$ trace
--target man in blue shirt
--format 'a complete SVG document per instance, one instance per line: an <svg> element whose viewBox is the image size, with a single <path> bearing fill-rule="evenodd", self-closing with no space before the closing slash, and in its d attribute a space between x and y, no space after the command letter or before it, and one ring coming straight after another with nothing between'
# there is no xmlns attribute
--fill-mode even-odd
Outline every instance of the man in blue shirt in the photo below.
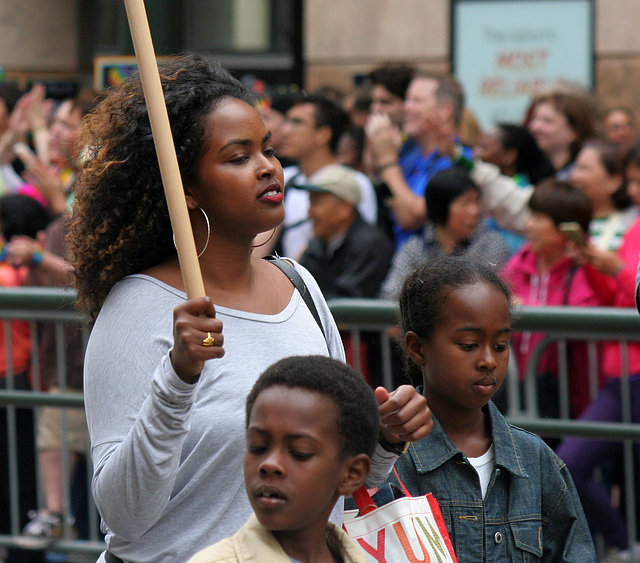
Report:
<svg viewBox="0 0 640 563"><path fill-rule="evenodd" d="M393 216L396 248L400 248L410 235L419 233L426 219L426 209L424 201L424 192L428 181L437 172L452 166L451 160L439 152L442 144L448 140L452 142L456 139L464 105L464 94L459 84L453 77L418 73L410 83L404 104L404 115L403 132L409 139L402 145L402 136L386 114L373 114L367 125L367 137L376 161L380 179L386 183L391 193L389 203Z"/></svg>

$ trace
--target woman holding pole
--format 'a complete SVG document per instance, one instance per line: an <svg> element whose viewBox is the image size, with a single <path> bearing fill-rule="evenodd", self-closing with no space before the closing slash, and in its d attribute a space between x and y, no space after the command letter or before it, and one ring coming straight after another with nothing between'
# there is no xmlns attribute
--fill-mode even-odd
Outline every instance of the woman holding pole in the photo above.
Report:
<svg viewBox="0 0 640 563"><path fill-rule="evenodd" d="M337 328L313 278L296 263L290 262L305 283L319 317L319 323L301 295L276 265L252 256L253 237L278 226L283 218L282 170L270 142L270 135L252 104L252 94L217 65L196 55L185 55L161 65L162 83L206 295L188 300L174 244L142 88L136 77L109 95L84 124L88 160L78 177L70 242L75 260L79 303L95 320L85 359L85 398L94 467L93 492L107 532L108 553L99 561L183 561L202 548L236 532L252 513L241 476L244 445L244 400L259 373L279 359L291 355L322 354L345 360ZM380 480L395 461L392 444L420 439L432 428L428 408L412 387L404 386L389 395L383 388L376 390L383 419L377 473Z"/></svg>

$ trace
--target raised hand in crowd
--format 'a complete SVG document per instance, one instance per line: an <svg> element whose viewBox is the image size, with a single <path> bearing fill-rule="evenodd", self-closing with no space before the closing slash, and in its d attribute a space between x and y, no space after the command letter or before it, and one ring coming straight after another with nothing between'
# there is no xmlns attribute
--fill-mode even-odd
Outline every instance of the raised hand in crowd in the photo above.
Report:
<svg viewBox="0 0 640 563"><path fill-rule="evenodd" d="M67 184L56 170L38 158L27 158L23 160L26 167L23 177L27 182L35 186L49 204L51 212L55 215L62 213L66 210Z"/></svg>
<svg viewBox="0 0 640 563"><path fill-rule="evenodd" d="M368 144L376 171L391 164L397 164L400 149L402 145L402 139L400 131L398 127L392 123L390 117L385 113L380 112L371 114L368 120L365 128Z"/></svg>
<svg viewBox="0 0 640 563"><path fill-rule="evenodd" d="M26 96L28 96L28 102L26 106L26 116L28 120L30 129L33 135L33 140L38 158L45 164L49 164L50 160L49 147L49 135L48 118L51 109L52 101L46 99L46 91L43 84L36 84Z"/></svg>

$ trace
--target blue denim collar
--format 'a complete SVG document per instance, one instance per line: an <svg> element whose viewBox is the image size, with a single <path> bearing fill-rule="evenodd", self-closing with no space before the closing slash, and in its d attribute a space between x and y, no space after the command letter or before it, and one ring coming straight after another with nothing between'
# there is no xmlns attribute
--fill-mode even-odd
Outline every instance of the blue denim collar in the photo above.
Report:
<svg viewBox="0 0 640 563"><path fill-rule="evenodd" d="M421 441L412 443L407 452L411 457L419 474L430 472L455 456L465 459L464 454L452 444L436 417L432 414L434 427L430 435ZM528 478L528 474L520 461L521 457L515 444L511 427L491 400L483 410L489 414L492 432L495 458L495 466L503 468L518 477Z"/></svg>

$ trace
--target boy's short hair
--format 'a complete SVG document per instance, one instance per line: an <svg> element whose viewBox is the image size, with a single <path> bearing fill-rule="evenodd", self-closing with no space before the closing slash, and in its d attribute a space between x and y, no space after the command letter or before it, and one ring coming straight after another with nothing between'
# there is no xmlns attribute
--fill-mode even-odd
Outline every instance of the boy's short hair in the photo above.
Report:
<svg viewBox="0 0 640 563"><path fill-rule="evenodd" d="M255 383L246 401L246 425L248 425L253 407L260 393L271 387L278 386L307 390L325 396L335 404L337 415L336 425L341 439L341 455L355 455L361 453L372 455L378 441L379 423L378 405L374 393L361 375L345 363L325 356L293 356L278 361L265 370Z"/></svg>
<svg viewBox="0 0 640 563"><path fill-rule="evenodd" d="M589 227L592 215L592 204L588 197L579 189L571 183L553 178L550 178L539 183L534 190L529 201L529 207L532 211L549 216L557 227L564 222L576 222L581 226L585 233L589 233Z"/></svg>

